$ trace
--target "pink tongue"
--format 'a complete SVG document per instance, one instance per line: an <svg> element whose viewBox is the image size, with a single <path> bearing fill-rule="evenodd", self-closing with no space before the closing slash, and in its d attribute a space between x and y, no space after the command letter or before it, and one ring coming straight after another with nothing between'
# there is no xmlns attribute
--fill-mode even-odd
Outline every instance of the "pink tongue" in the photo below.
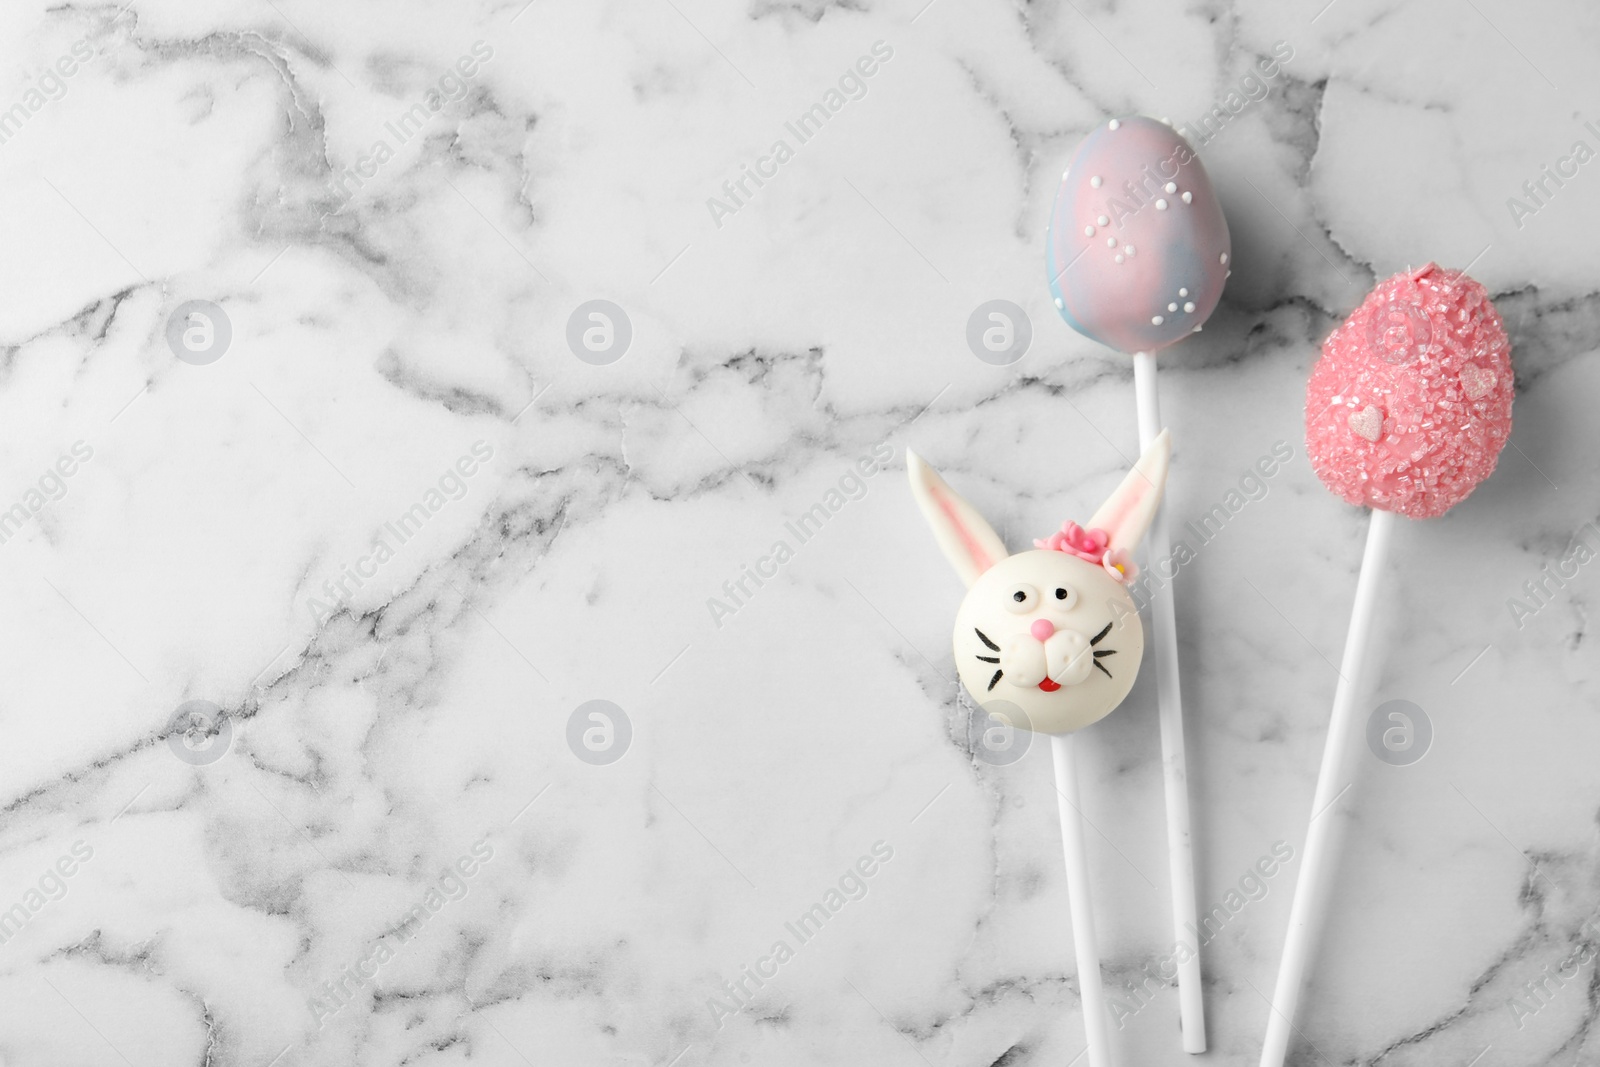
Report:
<svg viewBox="0 0 1600 1067"><path fill-rule="evenodd" d="M1061 688L1060 684L1046 677L1038 686L1042 691L1049 692L1053 692Z"/></svg>

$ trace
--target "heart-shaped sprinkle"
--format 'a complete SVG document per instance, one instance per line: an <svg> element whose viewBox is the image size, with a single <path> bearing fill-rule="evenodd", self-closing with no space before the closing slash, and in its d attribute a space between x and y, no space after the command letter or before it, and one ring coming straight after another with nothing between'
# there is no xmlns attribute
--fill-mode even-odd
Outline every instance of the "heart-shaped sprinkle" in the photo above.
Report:
<svg viewBox="0 0 1600 1067"><path fill-rule="evenodd" d="M1460 373L1460 379L1465 395L1469 400L1476 401L1488 395L1497 384L1497 376L1494 371L1484 369L1472 363L1466 363Z"/></svg>
<svg viewBox="0 0 1600 1067"><path fill-rule="evenodd" d="M1351 431L1371 442L1376 442L1381 435L1383 418L1376 406L1370 404L1360 412L1351 412L1348 421Z"/></svg>

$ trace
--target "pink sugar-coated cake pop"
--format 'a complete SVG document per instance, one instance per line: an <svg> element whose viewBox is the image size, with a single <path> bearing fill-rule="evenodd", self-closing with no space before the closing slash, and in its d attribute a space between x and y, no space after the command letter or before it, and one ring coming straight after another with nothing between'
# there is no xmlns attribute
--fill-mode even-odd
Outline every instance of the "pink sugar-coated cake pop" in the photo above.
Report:
<svg viewBox="0 0 1600 1067"><path fill-rule="evenodd" d="M1325 342L1307 385L1307 451L1322 483L1349 503L1396 512L1412 518L1437 517L1465 498L1493 471L1510 433L1514 385L1509 342L1501 320L1482 285L1465 274L1431 264L1396 275L1379 284Z"/></svg>

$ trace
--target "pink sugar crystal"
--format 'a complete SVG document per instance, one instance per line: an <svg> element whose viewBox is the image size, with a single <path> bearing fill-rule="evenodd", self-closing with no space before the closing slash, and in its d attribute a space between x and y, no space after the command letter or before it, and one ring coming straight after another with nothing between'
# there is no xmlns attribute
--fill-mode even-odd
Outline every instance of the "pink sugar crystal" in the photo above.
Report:
<svg viewBox="0 0 1600 1067"><path fill-rule="evenodd" d="M1484 287L1467 275L1431 264L1384 280L1325 342L1306 389L1307 450L1317 474L1328 488L1350 503L1397 512L1412 518L1437 517L1463 499L1492 472L1510 433L1514 385L1508 337Z"/></svg>

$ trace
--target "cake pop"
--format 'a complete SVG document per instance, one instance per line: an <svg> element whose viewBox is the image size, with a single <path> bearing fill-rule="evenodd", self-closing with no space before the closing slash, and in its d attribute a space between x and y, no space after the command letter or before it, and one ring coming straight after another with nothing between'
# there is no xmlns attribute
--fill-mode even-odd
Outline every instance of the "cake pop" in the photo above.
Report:
<svg viewBox="0 0 1600 1067"><path fill-rule="evenodd" d="M1231 246L1226 220L1206 172L1189 143L1170 126L1148 117L1115 118L1090 133L1078 148L1057 190L1047 240L1048 279L1054 303L1070 326L1086 336L1123 353L1154 352L1175 344L1206 322L1219 301L1229 269Z"/></svg>
<svg viewBox="0 0 1600 1067"><path fill-rule="evenodd" d="M1147 447L1161 429L1155 354L1198 331L1217 306L1229 273L1231 246L1226 218L1203 166L1189 143L1167 124L1145 116L1111 120L1092 131L1077 149L1058 187L1046 240L1047 280L1056 306L1067 323L1086 336L1132 356L1141 447ZM1158 583L1151 592L1174 932L1181 939L1198 926L1186 756L1175 620L1170 587ZM1204 1053L1206 1044L1200 958L1193 953L1177 965L1182 1042L1186 1052ZM1156 561L1171 555L1164 517L1159 514L1147 540L1149 557Z"/></svg>
<svg viewBox="0 0 1600 1067"><path fill-rule="evenodd" d="M1469 495L1493 471L1510 432L1513 388L1508 339L1483 286L1464 274L1430 265L1398 274L1381 283L1325 342L1307 385L1307 449L1315 471L1328 488L1348 502L1419 518L1437 517Z"/></svg>
<svg viewBox="0 0 1600 1067"><path fill-rule="evenodd" d="M1260 1062L1261 1067L1282 1067L1338 852L1339 830L1350 812L1339 807L1352 782L1349 754L1356 728L1355 702L1363 691L1370 633L1378 604L1382 572L1396 515L1435 518L1466 498L1492 472L1510 433L1514 386L1508 337L1484 287L1463 273L1430 265L1386 279L1328 338L1307 385L1307 449L1320 480L1345 501L1373 508L1305 845Z"/></svg>
<svg viewBox="0 0 1600 1067"><path fill-rule="evenodd" d="M1090 1067L1110 1067L1110 1042L1089 887L1073 734L1112 712L1130 692L1143 656L1143 630L1127 586L1138 574L1131 556L1157 513L1171 452L1168 434L1161 433L1084 529L1070 522L1031 549L1012 554L990 525L913 452L906 455L913 494L943 551L969 589L956 615L952 644L960 680L975 702L1009 725L1051 734L1071 913Z"/></svg>

